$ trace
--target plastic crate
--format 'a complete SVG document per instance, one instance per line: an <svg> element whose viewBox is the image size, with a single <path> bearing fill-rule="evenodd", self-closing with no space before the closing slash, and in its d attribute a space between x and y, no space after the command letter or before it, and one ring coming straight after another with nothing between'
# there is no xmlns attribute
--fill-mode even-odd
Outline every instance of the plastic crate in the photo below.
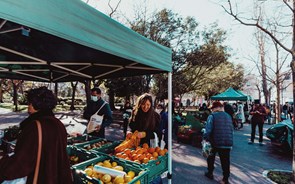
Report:
<svg viewBox="0 0 295 184"><path fill-rule="evenodd" d="M77 145L82 144L86 142L98 139L100 139L100 138L93 136L85 134L84 135L75 137L71 137L67 138L67 141L68 145Z"/></svg>
<svg viewBox="0 0 295 184"><path fill-rule="evenodd" d="M72 146L67 146L67 154L68 154L71 166L72 166L79 163L86 161L99 156L99 155L96 154L92 152L87 151L83 149L80 149L76 147ZM77 161L71 160L72 155L73 156L78 157L78 160ZM72 159L74 159L73 157Z"/></svg>
<svg viewBox="0 0 295 184"><path fill-rule="evenodd" d="M75 145L76 147L87 150L88 151L95 151L100 149L101 148L102 148L112 145L113 141L110 141L102 138L98 138L100 139L97 139L85 142L86 143L76 144ZM93 147L94 144L97 144L102 142L108 142L101 145L102 146L96 145L96 147ZM89 148L90 147L92 148Z"/></svg>
<svg viewBox="0 0 295 184"><path fill-rule="evenodd" d="M99 148L92 149L92 151L99 154L102 153L107 155L112 156L113 152L114 152L114 148L119 145L122 141L116 141L112 142L112 144L109 144Z"/></svg>
<svg viewBox="0 0 295 184"><path fill-rule="evenodd" d="M134 171L136 175L136 177L132 178L134 179L127 184L134 184L140 181L140 184L148 184L148 170L140 168L137 164L131 164L123 161L115 157L111 156L103 155L105 156L98 157L87 161L76 165L73 167L75 171L75 175L74 178L76 178L76 181L83 182L87 181L92 183L94 184L98 184L103 183L98 179L89 177L88 175L87 177L84 171L88 166L94 165L99 162L103 162L105 160L109 160L112 162L117 162L117 164L123 167L125 172L127 173L130 171ZM139 175L137 174L142 173Z"/></svg>
<svg viewBox="0 0 295 184"><path fill-rule="evenodd" d="M163 155L165 156L159 156L157 160L154 160L150 161L146 164L140 164L142 168L144 168L148 169L148 181L150 182L154 180L156 178L160 176L165 172L168 171L168 154Z"/></svg>
<svg viewBox="0 0 295 184"><path fill-rule="evenodd" d="M148 174L149 182L150 182L154 179L162 174L166 171L168 171L168 154L163 155L165 156L160 156L156 159L158 160L151 160L147 163L146 164L142 163L142 164L128 160L127 160L113 156L116 158L121 161L134 166L149 170ZM111 145L106 147L99 150L96 151L98 151L97 154L102 154L114 156L112 155L114 152L114 148L120 144L122 142L120 141L117 142L115 142Z"/></svg>

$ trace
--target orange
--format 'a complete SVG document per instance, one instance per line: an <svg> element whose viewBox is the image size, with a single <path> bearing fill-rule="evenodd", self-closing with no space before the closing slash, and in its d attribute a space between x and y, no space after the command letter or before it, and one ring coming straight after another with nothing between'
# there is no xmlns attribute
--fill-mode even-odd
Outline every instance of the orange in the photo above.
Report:
<svg viewBox="0 0 295 184"><path fill-rule="evenodd" d="M149 159L145 157L142 161L144 163L148 163L149 161Z"/></svg>
<svg viewBox="0 0 295 184"><path fill-rule="evenodd" d="M148 151L148 149L146 148L142 148L142 152L145 153L149 152Z"/></svg>
<svg viewBox="0 0 295 184"><path fill-rule="evenodd" d="M116 155L115 156L119 158L123 157L122 156L122 153L116 153Z"/></svg>
<svg viewBox="0 0 295 184"><path fill-rule="evenodd" d="M143 154L143 150L142 149L138 149L137 151L136 149L136 154Z"/></svg>
<svg viewBox="0 0 295 184"><path fill-rule="evenodd" d="M157 158L158 156L158 152L155 152L152 154L154 158Z"/></svg>
<svg viewBox="0 0 295 184"><path fill-rule="evenodd" d="M130 155L131 151L130 149L125 149L124 152L125 154Z"/></svg>
<svg viewBox="0 0 295 184"><path fill-rule="evenodd" d="M152 154L148 153L146 154L146 158L150 159L151 156L152 158Z"/></svg>
<svg viewBox="0 0 295 184"><path fill-rule="evenodd" d="M132 156L132 160L138 160L138 155L137 154L133 154Z"/></svg>
<svg viewBox="0 0 295 184"><path fill-rule="evenodd" d="M138 160L133 160L133 161L141 164L142 163Z"/></svg>
<svg viewBox="0 0 295 184"><path fill-rule="evenodd" d="M145 158L145 155L141 154L138 155L138 160L141 161Z"/></svg>
<svg viewBox="0 0 295 184"><path fill-rule="evenodd" d="M155 151L159 153L160 149L161 151L160 147L156 147L155 150Z"/></svg>
<svg viewBox="0 0 295 184"><path fill-rule="evenodd" d="M164 150L160 150L159 153L160 156L164 156L166 154Z"/></svg>
<svg viewBox="0 0 295 184"><path fill-rule="evenodd" d="M142 148L148 149L149 147L147 143L144 143L142 146Z"/></svg>
<svg viewBox="0 0 295 184"><path fill-rule="evenodd" d="M151 146L148 150L148 152L152 154L153 153L155 152L155 148L151 148Z"/></svg>

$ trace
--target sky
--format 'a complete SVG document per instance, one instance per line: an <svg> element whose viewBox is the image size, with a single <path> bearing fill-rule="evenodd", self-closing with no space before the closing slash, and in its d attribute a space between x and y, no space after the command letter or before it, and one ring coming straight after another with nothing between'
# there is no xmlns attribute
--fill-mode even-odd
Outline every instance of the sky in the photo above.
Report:
<svg viewBox="0 0 295 184"><path fill-rule="evenodd" d="M221 2L220 0L145 0L121 0L119 10L122 14L127 15L131 19L135 8L141 3L146 2L148 7L151 11L158 10L165 8L173 10L173 12L177 13L181 16L185 17L190 16L194 17L199 23L201 27L209 26L212 22L217 22L219 27L227 31L228 37L225 44L231 47L232 49L230 61L236 64L242 64L246 72L244 73L255 73L256 67L253 61L248 58L258 58L258 51L253 34L256 28L242 25L235 20L229 15L225 12L218 1ZM109 0L88 0L90 5L106 14L111 11L108 5ZM248 12L243 12L249 17L254 8L253 1L236 0L242 2L238 5L240 10L246 10L247 8ZM119 0L111 0L113 8ZM223 3L227 1L223 1Z"/></svg>

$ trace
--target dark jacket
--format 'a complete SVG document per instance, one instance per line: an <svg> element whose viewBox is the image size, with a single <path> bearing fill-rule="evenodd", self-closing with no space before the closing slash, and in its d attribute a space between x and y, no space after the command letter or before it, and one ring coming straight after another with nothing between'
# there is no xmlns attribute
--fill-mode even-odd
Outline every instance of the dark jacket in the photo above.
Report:
<svg viewBox="0 0 295 184"><path fill-rule="evenodd" d="M164 139L164 140L167 146L168 142L168 112L163 111L160 113L161 119L160 126L160 130L162 134L159 138L160 140L164 134ZM164 133L163 132L164 129Z"/></svg>
<svg viewBox="0 0 295 184"><path fill-rule="evenodd" d="M146 121L141 121L135 122L137 121L131 121L129 124L129 126L132 132L136 131L137 129L140 133L142 131L146 132L146 137L141 139L141 144L146 143L150 145L150 140L153 139L154 139L154 132L156 133L159 138L161 134L160 129L160 115L154 111L153 114L154 119L155 117L156 124L154 129L149 128L145 128L144 129ZM146 114L144 113L142 113L141 120L145 119L144 115ZM135 119L137 119L136 117Z"/></svg>
<svg viewBox="0 0 295 184"><path fill-rule="evenodd" d="M112 114L112 112L108 103L106 103L102 109L98 112L98 115L104 115L102 124L100 129L99 132L94 132L93 135L104 138L105 136L105 127L109 126L113 121ZM88 120L89 120L92 115L98 111L105 101L104 100L100 98L99 100L95 102L91 100L92 101L88 101L87 105L84 110L83 117L84 118Z"/></svg>
<svg viewBox="0 0 295 184"><path fill-rule="evenodd" d="M266 112L265 108L261 105L259 105L255 107L250 111L250 113L252 116L252 117L251 121L253 122L260 123L264 123L264 119L265 121L264 117L267 115ZM256 112L258 111L259 113Z"/></svg>
<svg viewBox="0 0 295 184"><path fill-rule="evenodd" d="M0 181L5 180L9 180L28 176L27 183L33 183L34 171L35 171L38 148L38 133L36 120L40 121L42 132L42 147L38 179L37 183L48 184L67 184L72 183L72 178L68 156L66 151L67 141L67 134L64 125L56 118L54 116L52 112L40 112L40 111L31 115L20 124L20 134L17 139L15 150L15 154L10 157L6 156L0 160Z"/></svg>
<svg viewBox="0 0 295 184"><path fill-rule="evenodd" d="M206 140L210 141L213 147L222 148L231 148L233 145L233 126L232 119L228 113L224 112L214 112L208 117L206 125L206 132L204 136Z"/></svg>

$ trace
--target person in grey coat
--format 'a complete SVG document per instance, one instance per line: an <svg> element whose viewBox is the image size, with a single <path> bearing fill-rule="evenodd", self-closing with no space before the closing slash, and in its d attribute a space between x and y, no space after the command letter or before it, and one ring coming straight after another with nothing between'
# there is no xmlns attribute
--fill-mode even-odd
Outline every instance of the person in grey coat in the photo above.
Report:
<svg viewBox="0 0 295 184"><path fill-rule="evenodd" d="M214 179L213 175L214 165L216 153L220 154L219 155L223 172L223 176L222 183L229 183L230 169L230 152L233 145L233 124L231 116L228 113L224 112L223 106L219 101L213 103L211 108L212 112L208 117L206 124L206 131L204 134L204 139L210 142L212 146L212 150L211 154L207 157L207 163L208 171L204 175L210 179Z"/></svg>

